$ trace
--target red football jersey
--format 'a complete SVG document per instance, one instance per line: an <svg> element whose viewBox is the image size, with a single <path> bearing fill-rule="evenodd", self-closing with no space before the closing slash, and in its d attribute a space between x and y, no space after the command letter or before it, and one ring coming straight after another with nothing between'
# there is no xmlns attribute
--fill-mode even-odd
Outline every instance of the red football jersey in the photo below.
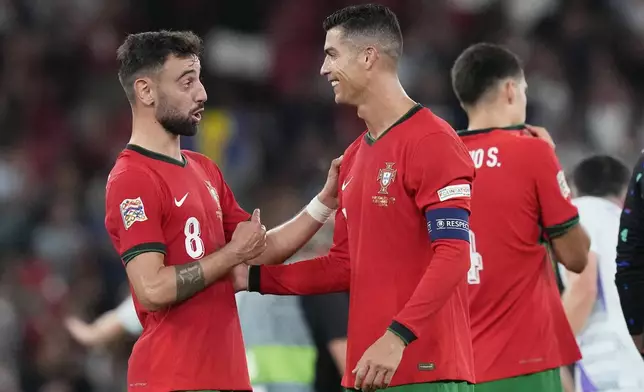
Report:
<svg viewBox="0 0 644 392"><path fill-rule="evenodd" d="M486 382L551 369L574 362L581 357L573 334L565 316L559 294L552 264L543 238L557 237L579 222L577 209L571 202L571 193L553 149L544 141L522 134L523 127L512 127L504 129L458 131L469 151L477 170L472 199L472 214L470 223L473 267L469 276L470 309L477 382Z"/></svg>
<svg viewBox="0 0 644 392"><path fill-rule="evenodd" d="M113 243L125 264L143 252L159 252L165 254L164 265L169 266L192 262L221 248L229 241L238 223L247 220L250 216L240 208L217 166L204 156L193 152L182 151L184 163L133 145L129 146L120 154L109 176L106 191L106 227ZM229 279L222 279L184 302L155 312L147 312L133 294L134 303L144 330L134 347L129 361L128 387L131 392L165 392L177 390L251 390L244 346L232 283Z"/></svg>
<svg viewBox="0 0 644 392"><path fill-rule="evenodd" d="M446 380L474 381L474 375L467 295L467 272L470 266L467 221L469 210L470 185L474 175L473 164L463 144L450 126L419 104L375 142L366 132L346 150L340 172L340 207L336 214L334 244L329 255L291 265L252 267L248 288L264 293L291 294L307 294L350 290L347 360L343 385L351 388L356 380L352 371L366 350L389 328L410 343L405 349L402 360L392 380L391 386ZM458 239L444 239L440 232L452 224L460 227L454 230L466 233ZM448 215L439 219L429 242L427 217L435 213Z"/></svg>

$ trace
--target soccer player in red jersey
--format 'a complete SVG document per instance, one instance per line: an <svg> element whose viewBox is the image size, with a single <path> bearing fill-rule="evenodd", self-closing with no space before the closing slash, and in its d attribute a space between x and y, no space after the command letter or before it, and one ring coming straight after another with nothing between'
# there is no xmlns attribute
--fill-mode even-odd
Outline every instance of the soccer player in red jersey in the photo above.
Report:
<svg viewBox="0 0 644 392"><path fill-rule="evenodd" d="M398 79L397 70L402 51L402 36L395 13L383 6L370 4L344 8L327 17L323 25L327 33L324 49L326 55L321 71L333 87L336 103L355 105L359 117L365 121L367 129L345 152L340 172L340 207L336 215L333 247L326 256L290 265L250 267L248 280L249 290L269 294L315 294L350 290L347 366L342 385L368 391L387 387L393 391L470 391L474 377L467 294L467 272L470 267L468 220L471 188L474 172L472 160L455 132L447 123L407 96Z"/></svg>
<svg viewBox="0 0 644 392"><path fill-rule="evenodd" d="M589 240L579 221L577 209L571 202L571 193L551 142L530 135L534 133L549 137L544 129L524 125L526 114L526 81L519 61L513 53L497 45L477 44L464 51L457 59L452 70L453 88L469 118L469 129L459 132L469 151L477 171L471 206L472 211L471 222L472 268L468 276L477 391L493 392L514 391L560 391L559 366L573 363L580 358L578 347L564 313L547 247L549 243L560 262L573 272L581 272L586 265Z"/></svg>
<svg viewBox="0 0 644 392"><path fill-rule="evenodd" d="M108 179L106 190L106 228L125 265L139 319L144 329L133 349L129 363L128 388L129 392L212 391L251 391L249 376L230 272L235 268L247 271L244 262L264 263L289 257L319 229L336 204L338 159L332 165L326 187L301 213L287 223L266 233L258 209L251 216L240 208L217 166L204 156L193 152L180 150L180 136L195 135L207 95L200 79L201 40L194 33L161 31L130 35L118 50L119 78L132 107L133 119L132 135L128 146L118 157Z"/></svg>

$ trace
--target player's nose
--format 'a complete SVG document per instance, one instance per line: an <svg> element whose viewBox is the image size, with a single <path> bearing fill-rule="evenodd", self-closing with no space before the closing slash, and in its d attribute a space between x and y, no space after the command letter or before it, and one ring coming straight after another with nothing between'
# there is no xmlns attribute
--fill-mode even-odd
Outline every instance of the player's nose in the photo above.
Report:
<svg viewBox="0 0 644 392"><path fill-rule="evenodd" d="M322 65L320 69L320 75L323 76L327 76L330 72L330 71L327 65L327 61L325 60Z"/></svg>
<svg viewBox="0 0 644 392"><path fill-rule="evenodd" d="M196 95L195 100L200 103L205 103L207 100L207 94L204 86L202 84Z"/></svg>

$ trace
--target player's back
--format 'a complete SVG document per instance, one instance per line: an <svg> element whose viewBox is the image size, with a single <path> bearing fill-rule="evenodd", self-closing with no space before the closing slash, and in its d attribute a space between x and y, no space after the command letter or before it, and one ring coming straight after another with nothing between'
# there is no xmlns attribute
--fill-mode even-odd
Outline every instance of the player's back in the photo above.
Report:
<svg viewBox="0 0 644 392"><path fill-rule="evenodd" d="M577 379L584 381L577 383L577 390L581 392L592 391L644 391L644 364L629 334L624 318L617 289L614 283L616 268L615 262L621 211L620 207L614 203L599 197L586 196L575 199L574 203L578 208L581 221L591 240L591 250L597 257L597 299L583 329L577 337L583 357L576 368ZM567 287L566 275L562 273L563 283Z"/></svg>
<svg viewBox="0 0 644 392"><path fill-rule="evenodd" d="M164 266L180 265L192 262L216 251L228 242L236 224L249 216L237 205L218 168L204 156L183 150L181 162L130 144L119 156L109 176L106 192L106 228L125 265L143 252L156 252L164 254ZM147 311L133 294L135 306L144 329L134 348L129 362L128 381L130 387L152 392L173 390L232 389L247 390L250 385L246 368L246 361L232 283L226 279L221 279L187 300L154 312Z"/></svg>
<svg viewBox="0 0 644 392"><path fill-rule="evenodd" d="M578 353L561 305L553 269L547 249L543 241L544 231L553 235L559 234L575 223L577 218L576 209L569 202L569 190L552 150L544 141L522 135L520 127L505 129L493 129L459 132L473 159L477 172L473 187L470 222L472 250L472 266L469 276L470 309L477 382L486 382L554 368L566 361L574 361ZM562 359L561 344L567 352L566 359Z"/></svg>

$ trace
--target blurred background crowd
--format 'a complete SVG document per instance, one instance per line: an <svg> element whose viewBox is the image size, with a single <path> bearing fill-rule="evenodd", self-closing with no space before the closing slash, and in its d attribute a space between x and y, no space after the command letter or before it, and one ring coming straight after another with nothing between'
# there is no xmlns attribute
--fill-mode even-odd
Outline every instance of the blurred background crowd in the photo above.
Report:
<svg viewBox="0 0 644 392"><path fill-rule="evenodd" d="M203 36L206 49L202 63L209 99L199 135L184 141L185 147L203 152L219 164L241 205L247 209L262 207L262 219L269 228L292 216L315 194L324 181L329 164L364 128L352 109L335 106L328 81L319 75L324 37L321 22L327 14L359 0L0 0L0 392L124 391L124 374L131 341L98 350L86 350L73 341L62 322L69 314L88 320L115 306L128 294L125 272L104 231L104 189L108 172L130 133L130 109L116 76L115 51L127 33L159 29L190 29ZM644 0L380 0L399 15L405 41L401 73L402 83L413 98L449 121L455 129L466 126L466 120L451 90L449 70L457 54L472 42L488 41L506 44L524 59L529 87L529 122L547 127L557 143L557 153L566 169L593 151L618 155L631 167L644 141ZM324 234L311 251L324 251L330 239Z"/></svg>

